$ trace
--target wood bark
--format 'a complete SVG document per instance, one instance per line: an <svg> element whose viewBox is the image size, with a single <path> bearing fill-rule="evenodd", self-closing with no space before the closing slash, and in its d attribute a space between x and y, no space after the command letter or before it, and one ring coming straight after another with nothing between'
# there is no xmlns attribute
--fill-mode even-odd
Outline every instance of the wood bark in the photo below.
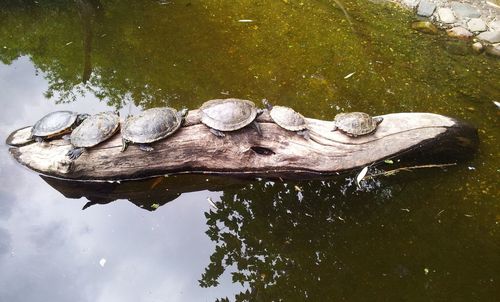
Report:
<svg viewBox="0 0 500 302"><path fill-rule="evenodd" d="M294 132L288 131L274 124L266 111L256 119L262 130L262 137L251 126L228 133L222 138L214 136L205 125L201 124L199 110L192 110L180 130L166 139L153 143L153 152L145 152L132 145L125 152L121 152L121 136L117 135L105 142L89 150L73 162L65 155L71 147L69 142L60 139L42 143L29 142L29 127L16 131L9 136L6 143L15 146L9 149L16 160L31 169L46 175L65 179L82 180L119 180L143 178L167 174L192 173L229 174L254 176L303 177L326 175L358 168L391 158L403 156L416 156L424 158L437 155L444 156L451 161L461 157L473 154L478 144L477 130L469 125L449 117L428 113L396 113L382 116L384 120L373 134L354 138L345 135L338 131L332 131L334 122L307 118L311 139L308 140Z"/></svg>

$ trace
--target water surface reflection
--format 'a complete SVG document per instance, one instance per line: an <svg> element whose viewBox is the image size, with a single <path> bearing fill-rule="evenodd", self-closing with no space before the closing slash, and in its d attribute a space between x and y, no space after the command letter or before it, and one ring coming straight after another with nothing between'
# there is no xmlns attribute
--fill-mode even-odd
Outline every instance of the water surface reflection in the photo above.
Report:
<svg viewBox="0 0 500 302"><path fill-rule="evenodd" d="M500 296L498 272L500 265L498 183L498 115L492 101L499 101L499 62L489 57L465 55L452 52L445 37L419 35L401 24L409 24L412 17L391 7L359 0L343 1L351 23L332 1L247 1L231 2L209 1L85 1L46 1L4 1L0 3L0 84L0 135L4 140L12 130L29 125L51 110L71 110L90 113L119 109L122 116L159 105L195 108L205 100L228 96L259 100L266 97L281 105L291 106L307 116L331 120L338 111L362 110L375 114L408 111L429 111L464 119L480 128L481 150L475 159L450 169L401 174L375 183L371 190L359 190L344 178L295 182L195 178L159 179L129 184L108 184L103 188L47 182L13 162L4 144L0 150L0 301L213 301L219 298L265 301L342 300L419 300L490 301ZM240 19L254 20L243 24Z"/></svg>

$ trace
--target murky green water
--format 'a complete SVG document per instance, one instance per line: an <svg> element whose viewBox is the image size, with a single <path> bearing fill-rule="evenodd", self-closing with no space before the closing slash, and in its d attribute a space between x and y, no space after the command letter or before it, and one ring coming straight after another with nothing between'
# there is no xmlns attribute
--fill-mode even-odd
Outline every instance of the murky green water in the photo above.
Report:
<svg viewBox="0 0 500 302"><path fill-rule="evenodd" d="M500 60L470 53L466 43L418 33L408 28L413 17L393 6L358 0L341 2L343 10L333 1L134 1L77 0L73 1L5 1L0 4L0 83L1 92L0 135L4 138L13 130L32 123L47 112L63 108L94 113L111 108L133 114L144 108L164 105L195 108L208 99L232 96L257 101L263 98L292 107L310 117L331 119L340 111L362 110L375 114L412 111L428 111L460 118L478 127L482 143L476 158L452 168L403 173L371 182L361 190L348 178L295 182L194 177L190 176L102 186L48 182L10 160L6 145L0 149L0 301L213 301L227 297L231 301L493 301L500 296L499 112L492 101L500 102Z"/></svg>

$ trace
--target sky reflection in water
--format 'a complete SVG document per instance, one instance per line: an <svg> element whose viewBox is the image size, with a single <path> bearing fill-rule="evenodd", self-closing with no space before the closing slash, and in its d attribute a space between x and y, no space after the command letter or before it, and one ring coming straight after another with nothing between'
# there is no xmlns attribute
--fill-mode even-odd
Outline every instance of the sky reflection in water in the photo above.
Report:
<svg viewBox="0 0 500 302"><path fill-rule="evenodd" d="M207 264L214 245L205 234L206 222L203 212L209 208L207 197L218 198L219 194L204 191L184 194L173 203L164 206L151 213L123 200L104 206L97 205L81 211L86 199L67 199L50 187L37 175L18 165L10 158L6 146L2 144L0 158L0 241L0 301L165 301L165 296L170 301L188 301L213 300L239 287L226 282L224 287L213 289L202 289L197 286L197 281ZM98 102L91 99L64 106L56 106L44 99L43 94L46 84L42 77L35 77L33 66L25 57L10 66L0 66L0 73L3 92L2 99L11 101L0 112L0 136L4 138L14 129L30 123L45 112L64 108L89 112L97 112L106 108ZM107 259L103 268L99 263L100 259Z"/></svg>

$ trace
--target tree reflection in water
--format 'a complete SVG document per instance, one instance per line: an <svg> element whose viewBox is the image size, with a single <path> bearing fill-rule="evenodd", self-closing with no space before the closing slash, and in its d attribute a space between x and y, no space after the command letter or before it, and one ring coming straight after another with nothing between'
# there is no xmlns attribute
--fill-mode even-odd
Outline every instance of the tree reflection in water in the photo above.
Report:
<svg viewBox="0 0 500 302"><path fill-rule="evenodd" d="M369 189L359 190L350 182L338 181L343 185L338 185L335 181L317 181L286 183L266 181L252 183L236 190L225 190L220 201L216 202L217 210L206 213L208 228L207 234L216 244L215 251L210 258L211 262L205 270L199 283L203 287L217 286L219 277L227 270L231 272L233 282L239 282L247 289L235 296L235 301L302 301L306 299L313 301L322 301L326 297L342 297L345 291L355 290L357 281L355 267L350 265L349 258L354 259L348 234L361 230L368 231L373 215L390 194L390 189L373 186ZM227 297L219 301L229 301Z"/></svg>

